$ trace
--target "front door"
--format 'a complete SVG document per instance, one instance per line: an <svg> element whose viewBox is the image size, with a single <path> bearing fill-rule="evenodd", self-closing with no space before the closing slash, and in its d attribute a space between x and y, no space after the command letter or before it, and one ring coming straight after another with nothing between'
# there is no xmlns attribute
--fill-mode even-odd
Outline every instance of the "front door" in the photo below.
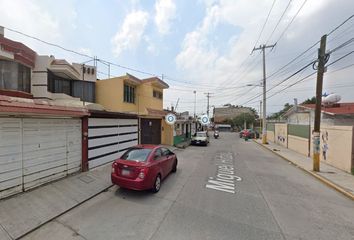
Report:
<svg viewBox="0 0 354 240"><path fill-rule="evenodd" d="M161 144L161 119L141 119L141 144Z"/></svg>

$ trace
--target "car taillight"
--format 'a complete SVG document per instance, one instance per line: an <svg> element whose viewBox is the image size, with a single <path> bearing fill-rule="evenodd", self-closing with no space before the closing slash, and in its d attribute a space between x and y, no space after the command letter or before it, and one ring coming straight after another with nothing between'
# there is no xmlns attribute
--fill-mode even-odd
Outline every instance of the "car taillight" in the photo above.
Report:
<svg viewBox="0 0 354 240"><path fill-rule="evenodd" d="M112 165L111 173L115 173L115 169L117 165L117 164L115 161Z"/></svg>
<svg viewBox="0 0 354 240"><path fill-rule="evenodd" d="M145 178L147 172L147 168L142 168L144 169L141 169L139 174L138 177L138 178L143 179Z"/></svg>

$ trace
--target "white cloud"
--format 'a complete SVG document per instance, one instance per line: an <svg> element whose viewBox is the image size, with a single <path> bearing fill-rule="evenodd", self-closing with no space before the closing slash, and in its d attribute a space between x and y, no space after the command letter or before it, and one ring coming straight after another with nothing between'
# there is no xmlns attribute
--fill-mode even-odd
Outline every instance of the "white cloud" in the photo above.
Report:
<svg viewBox="0 0 354 240"><path fill-rule="evenodd" d="M154 19L158 30L160 34L166 34L170 32L171 23L176 16L176 7L175 3L171 0L157 0L155 4L155 8L156 14Z"/></svg>
<svg viewBox="0 0 354 240"><path fill-rule="evenodd" d="M59 21L49 14L49 12L44 9L39 5L33 1L29 1L13 0L12 1L0 0L0 23L7 27L15 29L48 40L56 40L61 36L60 32Z"/></svg>
<svg viewBox="0 0 354 240"><path fill-rule="evenodd" d="M121 27L112 39L111 41L113 45L113 51L116 56L118 56L125 50L130 50L136 48L139 44L143 36L149 17L148 13L140 10L134 11L128 14L125 18Z"/></svg>

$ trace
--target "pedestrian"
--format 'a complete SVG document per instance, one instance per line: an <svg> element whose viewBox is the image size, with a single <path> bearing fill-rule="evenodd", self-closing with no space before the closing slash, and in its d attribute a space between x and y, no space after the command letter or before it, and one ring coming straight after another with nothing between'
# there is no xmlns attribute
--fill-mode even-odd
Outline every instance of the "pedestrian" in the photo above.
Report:
<svg viewBox="0 0 354 240"><path fill-rule="evenodd" d="M328 144L325 142L322 147L322 151L324 160L327 160L327 154L328 148Z"/></svg>

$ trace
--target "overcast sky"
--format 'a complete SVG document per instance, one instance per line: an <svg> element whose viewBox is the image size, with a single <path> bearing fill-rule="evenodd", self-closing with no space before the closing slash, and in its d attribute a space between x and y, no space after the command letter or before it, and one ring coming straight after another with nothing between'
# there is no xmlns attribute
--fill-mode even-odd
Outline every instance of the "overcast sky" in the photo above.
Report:
<svg viewBox="0 0 354 240"><path fill-rule="evenodd" d="M262 56L260 51L251 52L254 47L263 44L277 44L273 50L266 50L266 62L267 76L271 75L319 40L321 36L329 32L354 13L354 0L294 0L290 1L286 0L199 0L158 0L154 1L72 0L51 1L39 0L0 0L0 25L7 27L91 56L95 56L121 65L164 77L165 81L170 85L170 89L165 91L164 106L169 107L179 99L178 111L188 110L193 114L194 104L193 90L197 90L197 114L206 112L206 92L213 93L209 103L213 106L219 106L228 103L253 107L259 109L261 87L246 87L247 84L259 84L262 77ZM328 67L324 80L324 92L335 92L342 96L342 102L354 101L354 67L342 68L354 63L354 56L350 55L342 60ZM276 85L317 57L317 45L292 64L267 80L268 89L274 87L267 95L270 96L313 72L312 66L276 87ZM267 99L268 114L279 110L287 102L292 103L294 98L298 98L299 102L315 95L315 75ZM57 58L64 58L72 62L84 62L90 59L59 49L7 30L5 34L8 38L23 42L39 54L53 55ZM328 36L327 49L331 50L354 37L354 18ZM328 64L354 50L352 43L331 54ZM120 76L127 72L141 78L145 78L150 76L122 68L112 66L111 75ZM106 65L99 65L99 79L107 78L107 69Z"/></svg>

